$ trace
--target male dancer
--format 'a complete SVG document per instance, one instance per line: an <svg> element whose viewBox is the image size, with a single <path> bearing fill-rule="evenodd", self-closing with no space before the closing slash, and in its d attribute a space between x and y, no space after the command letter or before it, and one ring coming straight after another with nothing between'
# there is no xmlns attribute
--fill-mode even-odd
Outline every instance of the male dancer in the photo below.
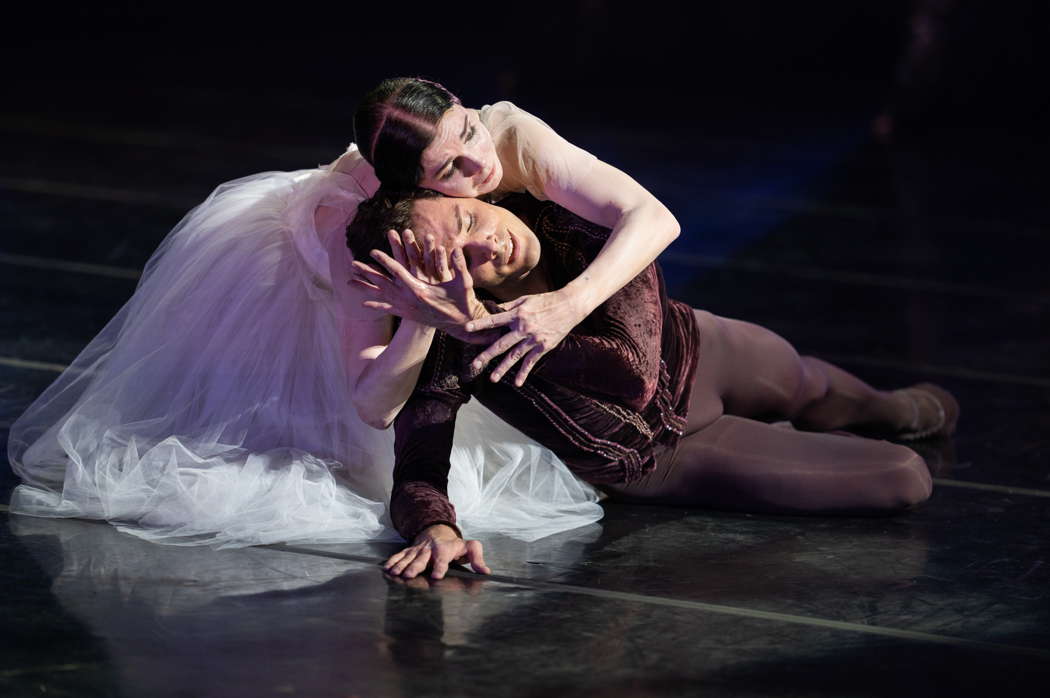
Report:
<svg viewBox="0 0 1050 698"><path fill-rule="evenodd" d="M659 269L654 263L598 308L546 355L520 385L505 375L509 360L493 369L480 366L480 347L437 332L414 391L395 421L395 466L391 513L396 529L414 544L387 560L387 571L410 579L432 566L432 577L441 579L451 561L465 557L477 571L488 573L479 542L462 540L446 488L456 410L473 396L501 418L551 450L582 479L621 499L745 510L805 513L875 513L905 509L927 499L933 485L924 461L910 449L887 442L841 434L813 433L855 427L908 439L952 432L959 409L950 394L927 384L892 392L878 391L845 371L812 357L801 357L784 339L759 326L712 315L668 298ZM423 191L398 200L364 204L347 233L356 260L390 245L382 231L409 227L450 250L459 277L472 279L487 313L499 313L498 303L559 288L584 270L610 232L556 205L517 194L494 206L475 199L449 198ZM759 420L788 418L803 432ZM394 272L391 258L379 251L373 256ZM511 331L506 346L516 343Z"/></svg>

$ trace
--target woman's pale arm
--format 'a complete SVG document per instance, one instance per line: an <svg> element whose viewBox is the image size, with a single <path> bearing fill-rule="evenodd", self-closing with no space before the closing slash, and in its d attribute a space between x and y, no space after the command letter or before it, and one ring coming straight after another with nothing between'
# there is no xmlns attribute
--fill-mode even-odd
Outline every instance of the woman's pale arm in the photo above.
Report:
<svg viewBox="0 0 1050 698"><path fill-rule="evenodd" d="M404 240L394 231L388 231L393 257L375 249L372 257L390 276L384 275L374 268L354 260L351 282L347 291L351 313L346 341L351 357L350 375L354 404L361 419L375 428L384 429L390 425L412 393L437 328L459 335L468 341L490 342L496 333L467 335L461 328L468 319L484 317L485 310L474 294L472 281L461 249L453 250L450 267L447 252L428 236L422 251L417 249L412 231L403 231ZM403 319L395 332L391 314L398 315Z"/></svg>
<svg viewBox="0 0 1050 698"><path fill-rule="evenodd" d="M541 188L545 197L587 220L611 229L611 233L600 252L584 272L561 289L550 293L524 297L506 305L507 311L469 324L471 330L510 324L510 333L521 339L492 373L492 380L499 380L517 361L522 360L515 382L520 384L541 356L558 344L573 327L646 268L680 234L680 226L669 210L654 196L627 174L566 141L539 120L526 114L521 120L518 142L525 142L531 152L524 159L531 163L535 189ZM507 349L512 339L506 338L477 357L483 365Z"/></svg>
<svg viewBox="0 0 1050 698"><path fill-rule="evenodd" d="M585 219L611 229L611 234L598 255L583 273L561 289L578 300L584 317L624 286L655 260L662 251L679 236L680 230L677 220L663 204L627 174L602 161L596 161L583 175L575 177L568 184L573 188L560 188L558 184L548 185L547 192L550 199Z"/></svg>
<svg viewBox="0 0 1050 698"><path fill-rule="evenodd" d="M352 390L354 406L361 420L378 430L388 428L412 393L435 332L433 328L408 320L403 320L394 332L392 316L363 309L347 323L349 336L346 343L349 357L348 376Z"/></svg>

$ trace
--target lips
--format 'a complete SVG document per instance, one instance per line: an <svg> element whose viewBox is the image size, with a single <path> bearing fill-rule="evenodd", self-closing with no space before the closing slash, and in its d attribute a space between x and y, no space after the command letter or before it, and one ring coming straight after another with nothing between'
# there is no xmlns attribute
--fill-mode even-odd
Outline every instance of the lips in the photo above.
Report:
<svg viewBox="0 0 1050 698"><path fill-rule="evenodd" d="M509 265L515 261L517 257L517 243L513 235L508 230L507 232L509 251L505 264Z"/></svg>
<svg viewBox="0 0 1050 698"><path fill-rule="evenodd" d="M479 183L478 188L483 187L488 184L493 177L495 173L496 165L495 167L495 163L490 169L488 173L483 180Z"/></svg>

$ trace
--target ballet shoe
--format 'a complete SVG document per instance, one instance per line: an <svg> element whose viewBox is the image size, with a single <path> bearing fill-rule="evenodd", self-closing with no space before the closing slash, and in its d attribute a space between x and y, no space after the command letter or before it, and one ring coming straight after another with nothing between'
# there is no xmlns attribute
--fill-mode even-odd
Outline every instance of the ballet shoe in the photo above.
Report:
<svg viewBox="0 0 1050 698"><path fill-rule="evenodd" d="M930 383L922 383L892 392L905 398L912 405L913 415L910 425L895 434L894 439L902 441L914 441L951 436L955 431L960 411L959 403L949 392L938 386Z"/></svg>

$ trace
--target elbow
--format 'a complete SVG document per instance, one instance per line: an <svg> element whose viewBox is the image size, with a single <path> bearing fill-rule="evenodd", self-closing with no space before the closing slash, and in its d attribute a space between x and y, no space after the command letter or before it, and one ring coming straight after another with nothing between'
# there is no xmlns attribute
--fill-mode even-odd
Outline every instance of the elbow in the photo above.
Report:
<svg viewBox="0 0 1050 698"><path fill-rule="evenodd" d="M375 429L380 430L386 430L392 425L398 411L385 411L377 410L371 405L363 404L355 399L354 407L359 418L362 422Z"/></svg>
<svg viewBox="0 0 1050 698"><path fill-rule="evenodd" d="M662 235L665 245L669 245L681 234L681 226L677 219L666 206L653 196L650 199L635 209L640 217L639 220L645 219L645 227L657 235Z"/></svg>
<svg viewBox="0 0 1050 698"><path fill-rule="evenodd" d="M661 204L664 213L665 227L668 232L668 245L681 235L681 227L676 217L666 207Z"/></svg>
<svg viewBox="0 0 1050 698"><path fill-rule="evenodd" d="M627 377L624 381L621 396L625 406L640 413L654 398L657 390L657 380L637 373L625 373Z"/></svg>
<svg viewBox="0 0 1050 698"><path fill-rule="evenodd" d="M393 417L381 417L368 420L366 420L366 423L373 428L380 431L388 429L392 426L394 420Z"/></svg>

